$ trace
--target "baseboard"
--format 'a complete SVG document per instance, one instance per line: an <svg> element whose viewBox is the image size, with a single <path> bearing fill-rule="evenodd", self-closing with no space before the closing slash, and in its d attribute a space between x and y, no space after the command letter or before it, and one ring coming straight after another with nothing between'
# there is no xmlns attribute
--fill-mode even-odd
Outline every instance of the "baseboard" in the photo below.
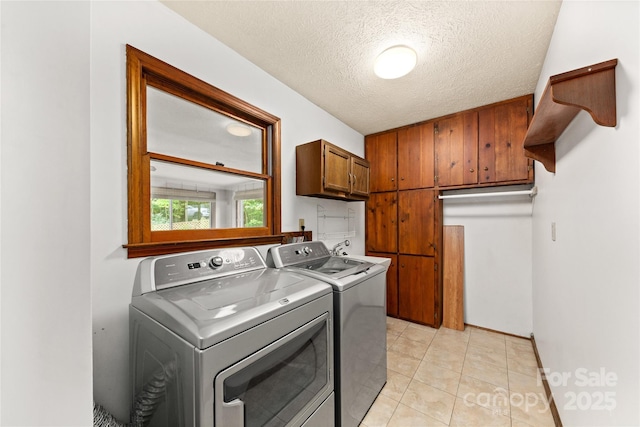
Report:
<svg viewBox="0 0 640 427"><path fill-rule="evenodd" d="M522 336L505 332L488 328L483 327L467 323L465 323L465 326L474 328L490 332L492 332L500 334L517 338L520 338L529 340L531 338L524 336Z"/></svg>
<svg viewBox="0 0 640 427"><path fill-rule="evenodd" d="M547 380L544 374L544 369L539 354L533 332L530 337L534 352L536 358L541 379L549 402L550 408L554 421L556 427L562 427L562 423L560 417L555 401L553 398L551 390Z"/></svg>

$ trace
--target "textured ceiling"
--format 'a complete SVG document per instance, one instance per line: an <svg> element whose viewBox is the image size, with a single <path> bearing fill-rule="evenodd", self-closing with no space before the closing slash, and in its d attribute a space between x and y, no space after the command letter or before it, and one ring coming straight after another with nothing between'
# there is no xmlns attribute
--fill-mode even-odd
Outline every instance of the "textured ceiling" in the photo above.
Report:
<svg viewBox="0 0 640 427"><path fill-rule="evenodd" d="M534 92L561 3L557 1L353 1L174 1L163 3L299 93L359 132L366 135ZM407 44L418 52L418 65L410 74L395 80L383 80L373 74L373 64L376 56L385 49L398 44Z"/></svg>

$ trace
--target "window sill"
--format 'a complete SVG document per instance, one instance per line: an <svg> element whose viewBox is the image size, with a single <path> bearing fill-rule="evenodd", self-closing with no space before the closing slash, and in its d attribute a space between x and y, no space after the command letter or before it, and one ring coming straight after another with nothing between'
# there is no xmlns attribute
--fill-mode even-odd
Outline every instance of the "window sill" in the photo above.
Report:
<svg viewBox="0 0 640 427"><path fill-rule="evenodd" d="M162 255L190 251L194 251L225 247L252 246L271 244L284 244L285 234L254 237L248 237L221 239L206 239L202 240L157 242L126 244L122 246L128 250L127 258L135 258Z"/></svg>

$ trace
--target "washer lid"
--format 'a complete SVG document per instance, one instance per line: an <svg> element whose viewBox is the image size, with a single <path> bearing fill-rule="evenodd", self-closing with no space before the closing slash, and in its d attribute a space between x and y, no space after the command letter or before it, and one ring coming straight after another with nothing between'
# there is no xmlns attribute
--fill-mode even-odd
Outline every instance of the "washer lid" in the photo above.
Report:
<svg viewBox="0 0 640 427"><path fill-rule="evenodd" d="M304 262L292 265L294 267L319 273L334 279L338 279L363 272L370 269L375 264L364 261L341 257L331 256L307 262Z"/></svg>
<svg viewBox="0 0 640 427"><path fill-rule="evenodd" d="M196 347L204 349L236 334L333 291L331 286L318 280L291 272L271 269L261 269L255 271L198 282L149 293L133 297L131 306L146 314Z"/></svg>

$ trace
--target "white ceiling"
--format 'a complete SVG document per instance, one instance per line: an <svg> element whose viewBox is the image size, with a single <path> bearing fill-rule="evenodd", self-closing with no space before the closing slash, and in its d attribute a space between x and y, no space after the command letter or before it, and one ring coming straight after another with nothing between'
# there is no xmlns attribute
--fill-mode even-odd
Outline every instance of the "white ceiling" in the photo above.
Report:
<svg viewBox="0 0 640 427"><path fill-rule="evenodd" d="M218 1L162 0L163 3L299 93L359 132L365 135L532 93L535 89L560 7L560 1L363 1L357 0L335 1L312 0L272 1ZM373 74L373 64L376 56L385 49L398 44L407 44L418 52L418 65L410 74L395 80L383 80Z"/></svg>

